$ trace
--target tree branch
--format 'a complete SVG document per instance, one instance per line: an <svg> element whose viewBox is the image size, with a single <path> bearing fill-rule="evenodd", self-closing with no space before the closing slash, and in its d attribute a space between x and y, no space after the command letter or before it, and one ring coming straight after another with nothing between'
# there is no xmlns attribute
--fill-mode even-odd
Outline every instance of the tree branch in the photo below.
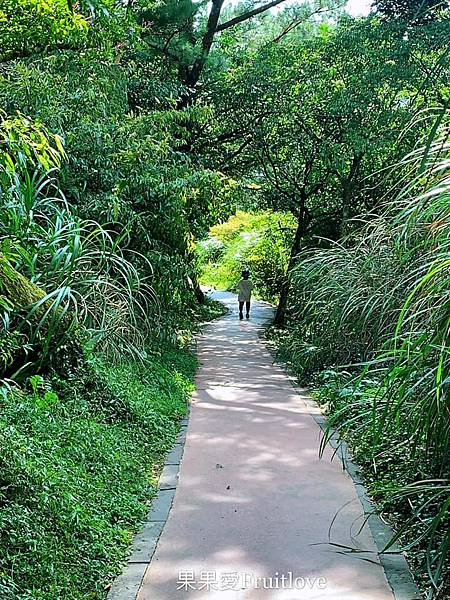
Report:
<svg viewBox="0 0 450 600"><path fill-rule="evenodd" d="M215 32L219 32L234 26L253 17L266 11L273 7L279 5L286 0L271 0L273 1L261 6L240 15L225 22L221 24L216 27Z"/></svg>
<svg viewBox="0 0 450 600"><path fill-rule="evenodd" d="M181 57L176 54L169 49L164 47L164 48L160 46L156 43L145 38L148 36L146 36L142 38L144 42L148 45L147 46L153 49L170 58L176 62L181 62Z"/></svg>
<svg viewBox="0 0 450 600"><path fill-rule="evenodd" d="M37 57L44 55L48 55L53 54L59 51L79 51L87 48L82 46L68 43L56 43L53 48L48 49L47 47L43 47L30 49L24 49L20 51L0 56L0 64L7 63L18 59L22 59L36 56Z"/></svg>
<svg viewBox="0 0 450 600"><path fill-rule="evenodd" d="M272 41L267 43L268 46L271 43L277 43L285 36L290 33L294 29L308 21L311 17L332 11L334 11L345 6L347 0L335 8L330 8L321 6L309 13L302 16L298 19L294 21L287 25L279 35L275 37Z"/></svg>
<svg viewBox="0 0 450 600"><path fill-rule="evenodd" d="M222 163L222 168L226 166L228 164L242 152L252 141L252 137L249 137L242 142L239 147L230 154L225 157Z"/></svg>

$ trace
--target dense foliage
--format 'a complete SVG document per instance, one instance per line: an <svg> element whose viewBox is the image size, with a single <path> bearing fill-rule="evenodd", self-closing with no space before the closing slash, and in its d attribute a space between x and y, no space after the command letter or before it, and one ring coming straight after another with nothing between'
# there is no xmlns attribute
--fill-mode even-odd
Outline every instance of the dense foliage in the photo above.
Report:
<svg viewBox="0 0 450 600"><path fill-rule="evenodd" d="M319 397L365 467L372 492L404 526L400 532L414 548L418 578L427 562L432 597L444 598L448 537L448 335L447 300L449 43L449 2L377 0L369 16L352 19L335 0L294 3L167 0L119 2L115 0L0 0L0 395L2 530L12 532L0 541L1 595L6 598L102 598L152 493L152 476L175 433L177 420L184 412L195 362L184 348L200 320L220 310L207 304L197 280L233 290L241 268L250 267L258 296L278 303L276 319L282 354L304 380L321 382Z"/></svg>

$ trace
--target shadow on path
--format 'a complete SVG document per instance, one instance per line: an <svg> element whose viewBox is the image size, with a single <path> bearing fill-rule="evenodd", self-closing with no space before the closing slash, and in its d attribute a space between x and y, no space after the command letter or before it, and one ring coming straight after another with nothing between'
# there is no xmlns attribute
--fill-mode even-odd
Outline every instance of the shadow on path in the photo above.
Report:
<svg viewBox="0 0 450 600"><path fill-rule="evenodd" d="M187 438L174 504L139 593L138 600L177 600L187 598L202 600L326 600L392 600L393 596L380 565L370 531L363 524L363 512L352 481L343 470L339 460L331 461L332 449L319 461L320 429L311 416L311 411L302 400L302 390L294 390L286 374L275 364L258 334L262 325L272 317L272 307L254 301L250 321L238 321L235 296L216 292L216 297L233 309L228 316L208 325L199 341L200 367L197 376L197 391L193 398ZM349 555L328 544L328 530L336 514L331 533L333 543L356 546L366 551ZM273 578L257 583L256 577ZM295 586L290 576L300 578Z"/></svg>

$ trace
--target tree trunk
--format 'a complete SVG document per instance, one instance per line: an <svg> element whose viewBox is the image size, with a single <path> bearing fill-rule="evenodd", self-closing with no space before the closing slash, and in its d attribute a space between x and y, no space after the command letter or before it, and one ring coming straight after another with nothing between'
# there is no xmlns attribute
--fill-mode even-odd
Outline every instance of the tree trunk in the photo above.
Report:
<svg viewBox="0 0 450 600"><path fill-rule="evenodd" d="M46 292L37 286L13 268L4 256L0 256L0 295L4 297L11 304L13 308L25 309L46 296Z"/></svg>
<svg viewBox="0 0 450 600"><path fill-rule="evenodd" d="M303 209L298 219L297 227L291 249L288 265L282 287L276 313L274 320L274 325L281 326L284 324L287 306L290 284L290 275L294 266L295 266L301 246L301 242L305 232L305 214Z"/></svg>
<svg viewBox="0 0 450 600"><path fill-rule="evenodd" d="M205 295L202 290L199 284L196 276L195 275L193 282L193 287L196 298L200 305L205 303Z"/></svg>
<svg viewBox="0 0 450 600"><path fill-rule="evenodd" d="M47 296L47 292L32 282L16 270L5 257L0 254L0 299L3 297L14 310L26 310ZM72 323L74 316L72 312L63 313L62 309L59 306L56 310L56 314L60 317L57 329L58 336L63 336L67 332L68 328ZM46 314L50 315L53 308L53 300L48 300L41 303L39 307L35 310L28 317L33 324L38 323L41 318Z"/></svg>
<svg viewBox="0 0 450 600"><path fill-rule="evenodd" d="M202 47L199 55L195 60L190 68L182 67L179 70L179 76L181 80L188 89L186 93L182 95L177 105L179 109L185 108L191 104L194 98L196 86L199 80L211 50L214 39L216 33L223 31L269 10L285 1L286 0L274 0L263 5L243 13L219 25L219 21L224 1L225 0L211 0L211 6L207 22L206 29L201 41ZM195 47L195 38L193 37L191 46Z"/></svg>
<svg viewBox="0 0 450 600"><path fill-rule="evenodd" d="M206 299L205 295L202 290L198 282L197 273L194 272L187 276L187 281L189 286L193 292L199 304L204 304Z"/></svg>
<svg viewBox="0 0 450 600"><path fill-rule="evenodd" d="M339 236L340 238L344 237L347 232L347 224L350 217L350 205L352 188L351 181L345 180L343 184L342 191L342 201L341 222L339 228Z"/></svg>
<svg viewBox="0 0 450 600"><path fill-rule="evenodd" d="M341 238L347 234L347 225L351 215L351 205L354 188L354 181L359 169L363 157L363 153L355 153L353 157L347 177L342 182L342 206L340 230L339 233Z"/></svg>
<svg viewBox="0 0 450 600"><path fill-rule="evenodd" d="M195 89L205 65L213 43L224 0L212 0L212 3L205 32L202 39L202 45L200 54L195 60L191 68L186 71L183 78L183 82L188 89L186 93L181 97L177 107L180 109L185 108L191 104L195 93Z"/></svg>

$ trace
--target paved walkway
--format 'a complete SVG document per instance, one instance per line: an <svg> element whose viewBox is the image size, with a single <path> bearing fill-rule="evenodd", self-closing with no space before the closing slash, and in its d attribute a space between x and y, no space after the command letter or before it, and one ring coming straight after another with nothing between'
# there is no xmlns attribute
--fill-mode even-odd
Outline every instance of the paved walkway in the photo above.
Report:
<svg viewBox="0 0 450 600"><path fill-rule="evenodd" d="M280 367L273 365L271 356L258 336L258 329L272 314L269 306L254 302L251 321L239 322L234 299L229 293L217 295L234 309L232 314L208 326L199 342L200 367L197 377L197 391L193 400L179 483L171 512L138 596L139 600L327 600L392 600L393 596L377 558L373 541L366 525L360 533L362 510L352 481L344 472L338 459L331 461L332 449L319 461L318 454L320 430L302 399ZM336 513L330 537L334 543L362 547L369 552L349 555L328 544L328 530Z"/></svg>

